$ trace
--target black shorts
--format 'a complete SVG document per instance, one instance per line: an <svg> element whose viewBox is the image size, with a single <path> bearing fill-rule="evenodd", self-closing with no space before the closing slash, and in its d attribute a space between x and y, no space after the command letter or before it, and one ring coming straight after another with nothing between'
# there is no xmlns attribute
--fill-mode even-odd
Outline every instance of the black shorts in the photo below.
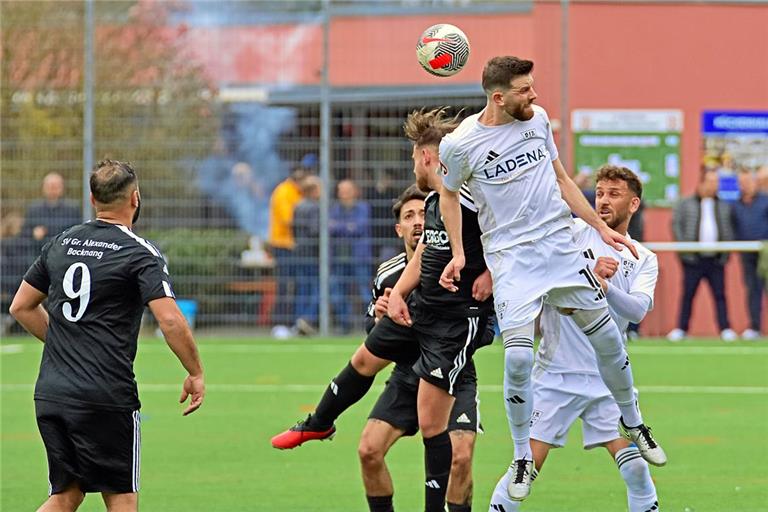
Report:
<svg viewBox="0 0 768 512"><path fill-rule="evenodd" d="M411 366L420 356L419 343L417 337L417 332L410 328L397 324L385 315L378 321L365 340L365 346L372 354L380 358L400 364Z"/></svg>
<svg viewBox="0 0 768 512"><path fill-rule="evenodd" d="M456 394L456 382L461 371L471 358L477 346L487 335L489 314L485 313L475 316L466 317L458 316L440 316L428 308L412 306L413 329L417 331L421 353L413 368L417 375L428 382L445 390L452 395Z"/></svg>
<svg viewBox="0 0 768 512"><path fill-rule="evenodd" d="M133 493L139 491L140 439L140 422L139 411L121 411L99 410L42 400L35 400L35 404L38 427L46 449L49 471L50 495L62 492L75 481L83 492Z"/></svg>
<svg viewBox="0 0 768 512"><path fill-rule="evenodd" d="M369 419L376 419L381 420L404 432L403 436L413 436L418 432L417 397L419 379L411 369L400 366L394 369L384 389L369 415ZM473 363L471 360L459 377L456 387L456 399L449 420L448 431L465 430L476 432L481 431L479 424L479 403L477 393L477 381Z"/></svg>

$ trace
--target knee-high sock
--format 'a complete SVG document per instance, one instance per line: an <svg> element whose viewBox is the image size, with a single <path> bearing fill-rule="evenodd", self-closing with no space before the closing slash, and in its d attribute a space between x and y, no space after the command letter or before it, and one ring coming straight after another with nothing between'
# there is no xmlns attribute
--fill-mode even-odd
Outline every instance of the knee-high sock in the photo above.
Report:
<svg viewBox="0 0 768 512"><path fill-rule="evenodd" d="M510 499L507 491L509 481L512 477L512 473L508 470L497 483L491 498L491 502L489 508L489 512L519 512L522 502L518 501L514 501ZM532 482L538 476L538 472L534 468L532 475Z"/></svg>
<svg viewBox="0 0 768 512"><path fill-rule="evenodd" d="M425 512L445 512L445 501L452 460L452 443L447 430L435 436L423 439L425 450Z"/></svg>
<svg viewBox="0 0 768 512"><path fill-rule="evenodd" d="M348 363L346 367L333 379L323 395L311 420L312 426L320 428L329 428L344 411L363 397L369 390L375 378L362 375L353 368L352 364Z"/></svg>
<svg viewBox="0 0 768 512"><path fill-rule="evenodd" d="M634 445L616 452L615 458L619 471L627 486L628 506L630 512L654 512L659 509L656 489L651 477L648 464L641 456L638 449Z"/></svg>
<svg viewBox="0 0 768 512"><path fill-rule="evenodd" d="M394 512L392 498L394 496L391 495L387 496L366 496L370 512Z"/></svg>
<svg viewBox="0 0 768 512"><path fill-rule="evenodd" d="M530 421L533 408L533 402L531 378L531 372L533 363L532 339L529 344L508 346L505 340L504 394L506 411L510 429L515 448L514 458L531 460L530 441Z"/></svg>
<svg viewBox="0 0 768 512"><path fill-rule="evenodd" d="M594 349L596 354L601 377L611 392L620 409L624 423L628 426L636 426L644 422L637 406L634 392L632 371L621 333L606 308L601 313L596 319L585 326L581 327Z"/></svg>

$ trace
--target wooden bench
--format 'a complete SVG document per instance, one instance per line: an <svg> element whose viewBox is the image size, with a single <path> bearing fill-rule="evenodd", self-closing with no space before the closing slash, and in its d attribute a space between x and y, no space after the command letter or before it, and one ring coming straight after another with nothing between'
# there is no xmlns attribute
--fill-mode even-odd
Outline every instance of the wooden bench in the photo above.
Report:
<svg viewBox="0 0 768 512"><path fill-rule="evenodd" d="M258 315L257 324L267 326L271 325L271 314L275 303L277 290L277 284L275 279L271 277L265 277L257 280L239 281L228 282L227 289L233 293L248 294L260 294L262 297Z"/></svg>

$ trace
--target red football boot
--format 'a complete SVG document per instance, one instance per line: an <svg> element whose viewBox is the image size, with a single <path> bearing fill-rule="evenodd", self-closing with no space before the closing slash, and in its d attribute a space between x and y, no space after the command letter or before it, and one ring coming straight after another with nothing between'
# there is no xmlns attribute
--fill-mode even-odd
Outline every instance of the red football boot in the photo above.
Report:
<svg viewBox="0 0 768 512"><path fill-rule="evenodd" d="M337 430L333 424L329 429L317 430L310 426L311 413L306 420L299 421L296 425L285 431L275 436L271 440L272 446L277 449L292 449L299 446L307 441L314 440L322 440L331 439Z"/></svg>

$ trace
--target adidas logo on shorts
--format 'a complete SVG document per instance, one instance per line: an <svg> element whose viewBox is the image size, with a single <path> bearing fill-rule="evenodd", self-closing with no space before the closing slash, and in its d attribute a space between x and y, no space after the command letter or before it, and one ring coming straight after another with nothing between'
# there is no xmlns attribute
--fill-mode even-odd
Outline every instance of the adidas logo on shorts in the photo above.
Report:
<svg viewBox="0 0 768 512"><path fill-rule="evenodd" d="M466 413L462 413L456 420L456 423L471 423L471 421L467 415Z"/></svg>
<svg viewBox="0 0 768 512"><path fill-rule="evenodd" d="M441 379L445 378L443 376L443 374L440 368L436 368L430 372L430 375L437 378Z"/></svg>

